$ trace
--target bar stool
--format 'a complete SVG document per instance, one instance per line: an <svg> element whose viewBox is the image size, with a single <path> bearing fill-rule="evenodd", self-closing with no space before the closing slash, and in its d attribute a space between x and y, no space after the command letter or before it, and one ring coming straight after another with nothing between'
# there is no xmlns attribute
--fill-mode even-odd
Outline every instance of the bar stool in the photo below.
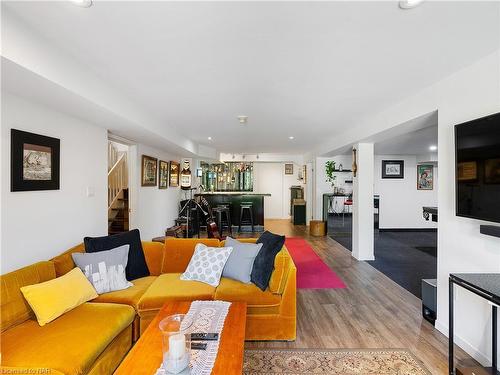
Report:
<svg viewBox="0 0 500 375"><path fill-rule="evenodd" d="M351 198L349 198L344 201L343 213L343 227L345 224L345 216L346 206L349 212L349 207L353 205L353 202Z"/></svg>
<svg viewBox="0 0 500 375"><path fill-rule="evenodd" d="M253 233L254 229L253 208L253 203L251 202L241 202L240 207L240 214L239 231L241 232L242 223L243 224L247 225L250 224ZM244 220L245 212L248 212L249 216L250 217Z"/></svg>
<svg viewBox="0 0 500 375"><path fill-rule="evenodd" d="M231 214L230 205L226 204L221 204L212 210L216 212L217 220L217 224L221 234L222 236L224 225L227 227L228 234L232 236L232 231Z"/></svg>

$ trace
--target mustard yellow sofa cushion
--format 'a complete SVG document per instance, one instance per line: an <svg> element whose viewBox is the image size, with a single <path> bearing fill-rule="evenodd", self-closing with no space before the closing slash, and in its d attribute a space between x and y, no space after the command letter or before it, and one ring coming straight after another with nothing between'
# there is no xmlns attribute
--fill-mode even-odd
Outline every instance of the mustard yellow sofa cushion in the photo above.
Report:
<svg viewBox="0 0 500 375"><path fill-rule="evenodd" d="M65 374L77 375L88 373L98 358L106 349L110 343L126 329L131 337L130 326L136 313L132 307L124 305L100 303L85 303L61 316L52 322L41 328L35 320L30 319L2 333L2 365L18 367L43 367L52 368Z"/></svg>
<svg viewBox="0 0 500 375"><path fill-rule="evenodd" d="M132 341L131 326L129 326L117 336L114 339L106 348L104 352L102 352L86 375L112 375L116 369L120 364L128 353L132 346Z"/></svg>
<svg viewBox="0 0 500 375"><path fill-rule="evenodd" d="M180 273L169 273L158 276L141 298L138 305L139 312L150 310L159 310L166 301L183 301L206 300L212 300L215 292L215 288L207 284L195 281L180 280Z"/></svg>
<svg viewBox="0 0 500 375"><path fill-rule="evenodd" d="M142 241L142 245L147 265L151 276L157 276L161 274L161 270L163 262L164 250L164 244L159 242L154 242Z"/></svg>
<svg viewBox="0 0 500 375"><path fill-rule="evenodd" d="M272 293L277 294L282 294L285 286L286 280L286 271L289 265L289 261L291 258L285 246L283 246L282 250L277 254L275 258L274 267L269 284L269 289ZM245 243L256 243L257 238L237 238L238 241ZM225 246L225 241L222 241L220 246Z"/></svg>
<svg viewBox="0 0 500 375"><path fill-rule="evenodd" d="M85 252L84 244L81 243L67 250L61 254L51 259L54 265L57 277L61 276L72 270L72 269L76 267L71 255L76 252L82 253Z"/></svg>
<svg viewBox="0 0 500 375"><path fill-rule="evenodd" d="M40 283L21 287L21 291L36 315L39 325L43 326L67 312L88 301L97 297L97 293L92 285L79 268L75 268L66 274L57 278Z"/></svg>
<svg viewBox="0 0 500 375"><path fill-rule="evenodd" d="M273 293L268 290L263 291L254 284L247 284L228 278L222 278L220 283L216 290L214 299L218 300L234 302L242 301L247 303L247 313L259 313L278 314L281 301L281 296Z"/></svg>
<svg viewBox="0 0 500 375"><path fill-rule="evenodd" d="M136 310L138 309L138 304L140 299L144 294L153 282L156 280L157 276L147 276L142 278L136 279L130 282L134 285L126 289L105 293L100 295L96 298L91 301L94 302L99 302L112 303L125 304L131 306Z"/></svg>
<svg viewBox="0 0 500 375"><path fill-rule="evenodd" d="M220 241L217 239L210 239L206 238L198 239L167 238L165 241L164 250L163 263L161 273L183 273L186 269L193 254L196 244L202 243L209 247L220 247Z"/></svg>
<svg viewBox="0 0 500 375"><path fill-rule="evenodd" d="M36 263L1 276L0 275L1 289L0 301L1 307L0 311L1 323L1 328L2 332L9 328L35 317L35 316L28 303L22 295L20 288L24 286L44 282L55 278L56 275L53 263L48 261Z"/></svg>

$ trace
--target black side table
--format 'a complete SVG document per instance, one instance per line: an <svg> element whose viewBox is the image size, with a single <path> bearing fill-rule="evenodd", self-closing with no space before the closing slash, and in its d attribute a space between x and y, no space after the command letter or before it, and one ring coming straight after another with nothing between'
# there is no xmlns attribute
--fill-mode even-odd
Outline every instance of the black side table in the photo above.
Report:
<svg viewBox="0 0 500 375"><path fill-rule="evenodd" d="M500 274L489 274L472 273L468 274L450 274L449 279L449 375L455 375L454 358L454 283L487 300L492 304L492 368L483 368L475 374L491 374L496 375L500 374L496 369L497 367L497 306L500 305ZM460 374L473 373L466 369L457 369Z"/></svg>

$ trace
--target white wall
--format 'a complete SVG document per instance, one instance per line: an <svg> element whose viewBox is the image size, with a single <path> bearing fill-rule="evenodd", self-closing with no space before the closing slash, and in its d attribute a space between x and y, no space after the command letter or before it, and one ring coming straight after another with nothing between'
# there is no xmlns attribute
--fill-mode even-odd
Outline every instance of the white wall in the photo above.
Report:
<svg viewBox="0 0 500 375"><path fill-rule="evenodd" d="M108 222L107 217L107 147L108 135L106 129L56 111L53 109L2 91L1 163L2 167L1 196L1 274L41 260L46 260L81 242L85 236L98 236L107 235ZM54 137L61 139L60 160L60 190L50 191L18 192L10 192L10 128L18 129ZM130 207L132 208L130 228L140 228L142 240L150 240L154 237L163 235L166 228L172 225L178 214L178 206L181 195L180 188L157 189L158 187L140 187L141 155L145 154L167 161L174 160L179 161L180 157L140 144L129 148L129 160L131 164L130 185ZM95 192L93 197L86 197L87 186L93 188Z"/></svg>
<svg viewBox="0 0 500 375"><path fill-rule="evenodd" d="M2 273L52 257L82 241L84 236L97 236L107 234L107 134L106 130L2 91L2 100L1 149L2 157L1 206L2 226L1 247ZM60 190L23 192L10 192L10 131L11 127L60 139ZM96 193L93 197L86 197L86 187L92 187Z"/></svg>
<svg viewBox="0 0 500 375"><path fill-rule="evenodd" d="M438 147L440 173L439 188L438 259L438 318L436 327L447 334L448 320L448 278L450 273L467 272L500 272L500 239L479 234L480 221L455 216L455 192L454 125L500 111L500 50L465 69L454 74L437 85L439 138ZM457 343L484 363L491 357L491 308L483 299L457 288L455 307Z"/></svg>
<svg viewBox="0 0 500 375"><path fill-rule="evenodd" d="M438 206L438 169L436 164L434 167L434 190L417 190L417 170L416 172L417 159L417 155L375 155L374 172L374 194L380 195L380 208L379 223L380 229L405 228L417 229L420 228L437 228L437 223L431 220L427 221L422 217L422 206ZM404 160L404 179L382 179L382 160Z"/></svg>
<svg viewBox="0 0 500 375"><path fill-rule="evenodd" d="M290 187L296 185L304 186L302 182L298 180L298 174L302 166L294 163L293 175L284 175L284 163L264 162L253 162L254 184L254 192L259 193L270 193L271 197L265 197L264 206L264 215L266 219L285 219L290 218Z"/></svg>
<svg viewBox="0 0 500 375"><path fill-rule="evenodd" d="M143 154L149 156L157 158L164 161L175 161L180 162L180 157L145 145L140 144L131 147L130 151L131 169L131 176L132 194L130 198L130 203L132 212L130 225L131 229L137 228L141 231L141 240L150 241L153 237L163 236L166 228L174 225L174 219L178 217L179 202L181 198L181 189L178 187L169 187L166 189L159 189L158 186L149 186L145 187L141 186L141 160Z"/></svg>

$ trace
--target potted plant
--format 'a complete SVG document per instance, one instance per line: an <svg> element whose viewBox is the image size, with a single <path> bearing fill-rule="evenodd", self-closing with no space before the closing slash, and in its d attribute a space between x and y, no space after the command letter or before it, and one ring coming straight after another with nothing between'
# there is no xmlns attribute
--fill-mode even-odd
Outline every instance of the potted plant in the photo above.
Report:
<svg viewBox="0 0 500 375"><path fill-rule="evenodd" d="M332 183L331 184L331 185L333 189L335 187L336 175L334 175L336 163L335 161L327 161L325 164L326 182Z"/></svg>

